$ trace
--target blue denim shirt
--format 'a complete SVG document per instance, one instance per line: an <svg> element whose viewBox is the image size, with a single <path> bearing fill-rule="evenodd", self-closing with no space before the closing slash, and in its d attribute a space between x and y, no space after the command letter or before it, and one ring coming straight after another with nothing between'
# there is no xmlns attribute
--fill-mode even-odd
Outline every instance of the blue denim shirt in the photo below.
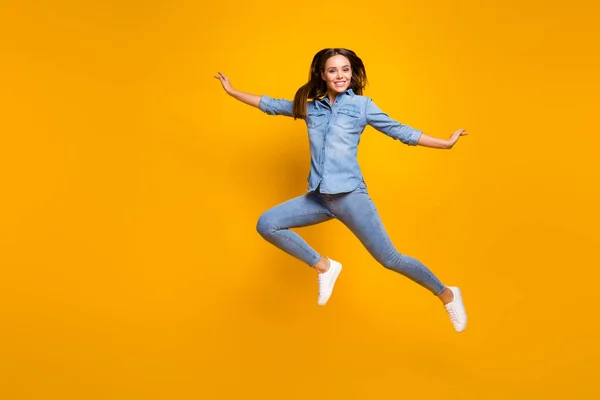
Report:
<svg viewBox="0 0 600 400"><path fill-rule="evenodd" d="M330 194L344 193L352 191L362 184L366 186L357 159L357 151L362 133L367 125L407 145L416 145L422 133L391 118L377 107L370 97L356 95L351 88L338 95L332 106L327 96L308 102L306 122L309 136L311 163L308 179L308 191L313 191L319 187L320 192ZM277 115L292 116L293 102L285 99L275 99L262 94L258 108L269 115Z"/></svg>

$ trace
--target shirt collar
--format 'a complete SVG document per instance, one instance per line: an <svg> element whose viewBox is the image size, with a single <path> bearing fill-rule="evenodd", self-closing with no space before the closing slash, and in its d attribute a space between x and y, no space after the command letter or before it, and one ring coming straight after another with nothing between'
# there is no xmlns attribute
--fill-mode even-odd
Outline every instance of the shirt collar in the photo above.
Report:
<svg viewBox="0 0 600 400"><path fill-rule="evenodd" d="M344 92L339 94L338 96L347 95L352 96L350 97L355 96L355 94L351 88L349 88ZM328 96L326 93L324 97L319 100L328 104L330 103L329 100Z"/></svg>

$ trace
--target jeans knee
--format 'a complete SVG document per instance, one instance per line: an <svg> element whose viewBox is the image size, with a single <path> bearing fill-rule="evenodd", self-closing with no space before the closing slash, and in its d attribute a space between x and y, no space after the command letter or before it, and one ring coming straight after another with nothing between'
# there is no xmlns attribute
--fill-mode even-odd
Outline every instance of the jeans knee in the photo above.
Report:
<svg viewBox="0 0 600 400"><path fill-rule="evenodd" d="M267 214L262 214L259 218L257 222L256 229L259 234L264 237L266 237L273 233L274 231L273 225L269 219L266 215Z"/></svg>
<svg viewBox="0 0 600 400"><path fill-rule="evenodd" d="M396 271L401 270L404 266L403 260L404 256L398 252L394 252L384 257L379 261L382 266L388 269L394 270Z"/></svg>

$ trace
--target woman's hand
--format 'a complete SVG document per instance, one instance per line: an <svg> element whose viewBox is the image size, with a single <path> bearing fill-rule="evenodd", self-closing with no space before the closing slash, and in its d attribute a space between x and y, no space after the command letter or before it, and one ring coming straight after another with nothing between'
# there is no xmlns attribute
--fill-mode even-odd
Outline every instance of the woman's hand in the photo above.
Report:
<svg viewBox="0 0 600 400"><path fill-rule="evenodd" d="M244 103L258 108L261 100L261 96L256 95L243 92L242 91L233 89L229 80L225 75L218 71L218 76L214 76L215 78L220 80L223 88L229 95L240 101Z"/></svg>
<svg viewBox="0 0 600 400"><path fill-rule="evenodd" d="M421 146L439 149L451 149L458 140L460 136L467 135L466 129L459 129L453 133L449 139L443 139L435 137L429 136L424 133L421 134L417 143L417 144Z"/></svg>
<svg viewBox="0 0 600 400"><path fill-rule="evenodd" d="M215 76L215 78L220 80L221 83L224 90L229 94L233 93L233 89L229 80L225 75L220 72L218 72L218 76Z"/></svg>
<svg viewBox="0 0 600 400"><path fill-rule="evenodd" d="M454 132L448 140L449 146L451 149L458 140L460 136L466 135L468 134L466 130L464 129L458 129L458 130Z"/></svg>

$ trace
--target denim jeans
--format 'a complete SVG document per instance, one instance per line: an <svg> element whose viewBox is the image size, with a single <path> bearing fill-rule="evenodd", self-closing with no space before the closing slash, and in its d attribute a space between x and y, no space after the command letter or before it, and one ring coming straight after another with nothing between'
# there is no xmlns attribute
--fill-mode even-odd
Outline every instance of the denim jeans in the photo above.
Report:
<svg viewBox="0 0 600 400"><path fill-rule="evenodd" d="M446 288L435 275L422 263L414 258L399 253L392 243L383 225L378 212L363 180L355 190L346 193L332 194L319 193L319 188L275 206L262 214L257 222L257 230L263 238L287 253L303 261L313 268L322 257L296 233L289 229L293 228L309 226L333 219L337 219L350 229L375 259L384 267L399 273L419 284L437 296Z"/></svg>

